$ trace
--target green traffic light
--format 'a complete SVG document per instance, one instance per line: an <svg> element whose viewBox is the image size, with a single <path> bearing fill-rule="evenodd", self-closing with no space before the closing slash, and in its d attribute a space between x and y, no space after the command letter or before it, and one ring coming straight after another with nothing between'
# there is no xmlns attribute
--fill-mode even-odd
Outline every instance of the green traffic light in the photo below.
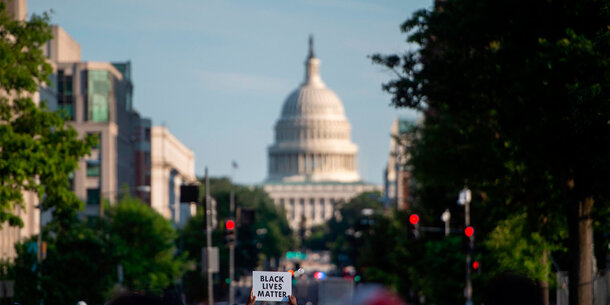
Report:
<svg viewBox="0 0 610 305"><path fill-rule="evenodd" d="M230 284L231 283L231 279L230 278L226 278L225 281L226 284Z"/></svg>
<svg viewBox="0 0 610 305"><path fill-rule="evenodd" d="M354 278L354 282L360 282L361 278L361 276L360 275L356 275Z"/></svg>

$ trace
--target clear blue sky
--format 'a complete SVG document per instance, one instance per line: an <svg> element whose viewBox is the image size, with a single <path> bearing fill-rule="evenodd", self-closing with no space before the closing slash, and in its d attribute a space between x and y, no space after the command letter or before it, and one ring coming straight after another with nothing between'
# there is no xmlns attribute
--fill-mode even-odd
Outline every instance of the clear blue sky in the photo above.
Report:
<svg viewBox="0 0 610 305"><path fill-rule="evenodd" d="M399 25L416 10L431 6L432 0L372 1L341 0L283 1L178 0L174 1L130 0L29 0L28 7L29 14L53 10L52 22L61 26L81 45L83 61L132 61L135 108L143 115L152 118L154 125L166 125L174 135L196 153L196 173L202 176L206 165L212 176L230 175L232 159L240 164L234 178L240 183L258 183L263 181L267 172L267 146L273 142L273 127L286 97L303 80L308 34L314 34L316 55L322 60L321 71L323 80L343 101L352 129L352 140L359 146L358 167L363 180L379 184L388 155L391 123L396 116L414 116L411 112L390 107L390 96L381 91L381 84L392 76L381 67L372 65L367 56L374 53L397 53L406 49L405 36L399 30Z"/></svg>

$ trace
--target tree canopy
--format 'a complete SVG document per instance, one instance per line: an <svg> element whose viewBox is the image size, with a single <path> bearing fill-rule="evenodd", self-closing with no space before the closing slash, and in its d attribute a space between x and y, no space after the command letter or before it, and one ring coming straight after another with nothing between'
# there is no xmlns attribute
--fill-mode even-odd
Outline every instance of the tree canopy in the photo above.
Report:
<svg viewBox="0 0 610 305"><path fill-rule="evenodd" d="M591 286L592 270L581 266L591 266L592 219L603 214L592 214L594 202L607 206L610 165L610 125L607 120L610 115L610 32L607 27L610 14L608 1L507 1L448 0L435 2L434 8L417 11L401 28L408 36L407 42L418 45L417 50L398 55L375 55L372 60L394 71L397 77L382 87L392 95L392 105L420 110L424 116L424 122L411 152L414 176L426 191L419 193L428 196L450 194L452 198L466 179L475 193L475 222L478 205L484 208L485 213L502 219L513 213L525 213L526 234L536 233L549 242L558 242L557 227L569 231L570 262L570 304L591 304Z"/></svg>
<svg viewBox="0 0 610 305"><path fill-rule="evenodd" d="M78 160L89 153L96 141L92 135L80 140L75 129L65 123L60 113L50 111L43 100L38 106L32 98L41 86L50 86L49 78L52 68L43 55L42 46L52 38L47 14L32 16L29 21L17 21L7 14L5 4L0 2L0 80L0 223L6 222L14 226L22 226L23 222L14 212L16 207L24 208L22 191L26 190L35 192L42 201L42 205L45 210L52 209L54 215L61 216L68 213L73 213L81 207L82 203L69 188L69 176L77 167Z"/></svg>

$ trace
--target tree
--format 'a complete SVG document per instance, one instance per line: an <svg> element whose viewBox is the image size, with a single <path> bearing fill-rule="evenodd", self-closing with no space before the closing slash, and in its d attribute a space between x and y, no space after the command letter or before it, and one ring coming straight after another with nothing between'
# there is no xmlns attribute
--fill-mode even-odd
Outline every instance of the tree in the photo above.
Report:
<svg viewBox="0 0 610 305"><path fill-rule="evenodd" d="M606 29L610 13L608 1L496 1L450 0L436 2L433 9L418 11L402 25L402 30L409 35L408 42L420 45L418 50L401 55L373 56L374 62L384 65L396 73L396 78L382 87L392 94L393 106L413 108L424 112L425 122L414 149L412 161L416 178L422 183L459 187L465 177L476 192L479 200L497 201L512 211L526 209L528 227L548 239L554 228L567 220L570 257L570 304L592 304L592 226L594 201L607 206L610 165L610 125L606 122L610 114L610 32ZM545 250L542 259L549 253Z"/></svg>
<svg viewBox="0 0 610 305"><path fill-rule="evenodd" d="M14 20L7 14L5 4L0 3L0 65L0 148L0 215L0 223L8 222L11 226L22 226L23 222L14 212L16 207L24 208L22 192L25 190L37 193L39 198L43 198L42 205L44 210L52 209L53 215L61 218L62 215L73 213L83 205L69 189L68 177L76 168L79 159L89 153L97 140L91 135L83 140L79 139L76 130L65 123L60 114L49 110L43 101L39 106L31 98L40 85L49 84L48 76L53 71L42 52L42 45L52 38L47 14L41 16L33 15L28 22Z"/></svg>
<svg viewBox="0 0 610 305"><path fill-rule="evenodd" d="M150 207L137 199L126 196L110 208L109 215L108 231L113 249L113 253L124 271L124 278L123 285L132 290L138 291L142 290L151 293L159 293L172 284L183 275L187 267L185 255L175 255L176 251L175 243L178 235L170 222Z"/></svg>
<svg viewBox="0 0 610 305"><path fill-rule="evenodd" d="M103 235L77 220L69 227L65 227L57 234L51 232L47 226L44 233L47 247L46 257L40 266L37 262L36 251L36 236L16 245L18 255L12 267L15 281L15 295L14 300L26 304L38 304L42 298L45 304L74 304L79 301L84 301L89 304L103 304L107 298L109 289L116 280L116 264L113 264L113 255ZM41 278L38 280L38 271L42 268Z"/></svg>
<svg viewBox="0 0 610 305"><path fill-rule="evenodd" d="M526 220L527 215L524 213L511 215L508 219L500 221L496 227L489 235L483 244L490 250L490 255L498 265L490 268L488 278L508 272L515 272L526 276L531 279L541 281L546 280L551 269L551 262L547 260L546 264L540 264L538 258L543 256L543 251L554 250L555 245L550 243L538 232L529 232ZM567 232L564 230L556 233L565 235Z"/></svg>

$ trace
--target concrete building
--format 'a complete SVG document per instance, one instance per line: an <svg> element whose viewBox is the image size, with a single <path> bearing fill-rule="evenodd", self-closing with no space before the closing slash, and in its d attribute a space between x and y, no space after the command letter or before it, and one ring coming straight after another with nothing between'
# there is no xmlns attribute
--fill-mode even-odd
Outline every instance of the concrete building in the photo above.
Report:
<svg viewBox="0 0 610 305"><path fill-rule="evenodd" d="M131 99L133 87L130 77L129 62L115 64L103 62L57 62L57 83L58 109L63 110L67 118L80 135L97 134L99 141L98 146L93 149L90 155L79 162L79 168L74 172L73 189L76 195L86 203L85 216L95 216L99 214L99 206L102 198L108 199L111 203L117 200L124 186L133 196L135 189L135 163L134 126L140 118L132 108L132 103ZM116 67L123 67L122 72Z"/></svg>
<svg viewBox="0 0 610 305"><path fill-rule="evenodd" d="M183 224L194 211L194 207L178 204L180 183L195 180L194 169L194 154L183 145L163 127L153 127L150 119L142 118L133 107L133 88L130 62L111 63L107 62L82 62L81 57L81 46L65 31L57 25L51 27L53 38L41 48L53 69L49 84L42 84L33 97L35 102L45 101L51 110L62 110L68 122L84 137L88 134L97 134L100 141L90 154L81 160L70 181L72 190L86 204L83 216L93 218L100 215L100 202L105 199L113 203L125 192L137 197L154 208L167 218L176 221L177 225ZM46 212L41 219L36 193L24 192L24 209L17 208L15 212L24 220L24 228L9 227L6 223L1 225L0 238L0 258L13 259L16 254L13 247L15 243L39 232L41 223L48 221L50 217ZM27 19L26 0L0 0L7 5L9 15L22 20ZM153 167L153 160L163 160ZM152 141L151 130L157 137ZM166 194L155 198L153 194ZM160 179L150 179L154 175Z"/></svg>
<svg viewBox="0 0 610 305"><path fill-rule="evenodd" d="M383 187L384 191L384 198L386 203L386 207L394 207L400 210L409 210L412 200L411 191L413 182L411 178L410 170L407 163L409 157L408 152L408 147L412 142L414 134L413 130L415 123L411 120L403 118L396 118L391 127L390 150L387 166L384 170L384 183Z"/></svg>
<svg viewBox="0 0 610 305"><path fill-rule="evenodd" d="M190 217L195 215L196 209L195 203L180 203L180 186L183 184L188 184L196 181L195 170L195 159L194 152L186 147L171 134L166 127L158 126L154 126L151 130L151 156L150 179L151 194L150 201L151 206L166 218L171 219L179 227L183 226Z"/></svg>
<svg viewBox="0 0 610 305"><path fill-rule="evenodd" d="M305 78L300 87L291 93L285 101L279 118L275 126L275 143L268 148L268 177L263 186L276 204L284 208L292 228L296 229L303 225L307 227L324 223L332 217L336 203L348 200L362 192L380 190L377 186L361 182L357 169L357 146L351 142L350 135L351 127L346 117L342 102L332 90L328 89L322 80L319 71L320 60L315 57L312 40L310 37L309 53L305 63Z"/></svg>

